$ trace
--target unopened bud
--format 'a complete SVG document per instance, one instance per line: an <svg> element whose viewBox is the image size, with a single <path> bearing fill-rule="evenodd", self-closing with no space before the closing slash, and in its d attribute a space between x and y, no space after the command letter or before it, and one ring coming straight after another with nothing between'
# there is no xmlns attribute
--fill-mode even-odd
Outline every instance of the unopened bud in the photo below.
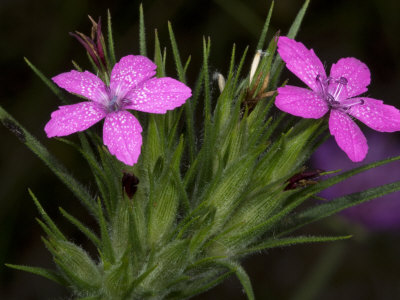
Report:
<svg viewBox="0 0 400 300"><path fill-rule="evenodd" d="M218 73L217 76L218 86L221 93L222 93L225 87L225 82L226 84L224 76L220 73Z"/></svg>
<svg viewBox="0 0 400 300"><path fill-rule="evenodd" d="M257 50L257 51L253 59L253 60L250 71L250 83L251 83L256 71L260 61L261 56L263 52L261 50Z"/></svg>

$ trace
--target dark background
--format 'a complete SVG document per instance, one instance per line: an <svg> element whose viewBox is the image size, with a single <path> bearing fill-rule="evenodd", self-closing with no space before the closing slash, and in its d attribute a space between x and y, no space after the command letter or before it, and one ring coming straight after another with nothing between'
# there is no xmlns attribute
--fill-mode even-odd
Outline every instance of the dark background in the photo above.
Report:
<svg viewBox="0 0 400 300"><path fill-rule="evenodd" d="M22 0L1 0L0 5L0 81L0 104L51 150L82 182L89 182L90 176L78 154L63 144L45 137L43 127L60 102L31 71L23 61L24 56L50 77L72 68L71 59L88 68L84 50L67 32L77 30L88 34L90 29L88 13L96 19L99 15L105 20L107 7L111 10L117 57L138 53L138 13L139 1L49 0L34 1ZM358 225L351 225L337 217L308 228L305 232L351 233L357 236L343 243L300 246L273 250L266 254L251 257L245 264L253 283L257 299L287 299L299 292L299 287L310 278L311 285L302 291L310 300L314 294L316 299L399 299L400 237L397 229L376 233L367 230ZM53 268L51 258L41 242L42 231L34 219L38 214L27 192L28 187L32 189L47 211L77 243L85 243L81 236L58 213L59 205L79 217L85 217L85 213L76 199L34 155L4 128L0 126L0 299L68 299L68 292L44 278L5 268L4 262ZM340 58L350 56L357 57L368 65L372 74L372 83L368 94L400 107L400 70L399 66L400 48L400 2L387 0L340 0L334 1L312 0L297 39L310 48L314 48L318 56L329 66ZM167 20L172 22L183 59L192 53L192 61L189 70L189 85L193 84L195 75L200 66L202 35L212 36L211 71L226 72L232 43L236 43L240 52L249 44L253 52L271 1L218 0L174 1L144 1L145 19L149 44L148 55L152 56L154 28L158 28L162 45L168 46ZM285 34L303 1L277 0L268 37L278 30ZM245 299L238 281L232 277L225 283L196 299ZM317 266L321 270L315 278L309 276ZM176 76L171 66L167 71L170 76ZM168 47L168 57L172 62L172 52ZM289 73L283 73L284 77L293 79ZM250 56L246 64L249 69Z"/></svg>

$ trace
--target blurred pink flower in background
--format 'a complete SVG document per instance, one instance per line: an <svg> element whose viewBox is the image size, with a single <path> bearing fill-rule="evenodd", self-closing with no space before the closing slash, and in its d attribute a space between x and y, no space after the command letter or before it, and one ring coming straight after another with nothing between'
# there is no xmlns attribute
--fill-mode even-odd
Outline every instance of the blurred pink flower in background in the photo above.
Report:
<svg viewBox="0 0 400 300"><path fill-rule="evenodd" d="M400 154L400 140L398 135L379 134L371 130L366 130L366 135L372 146L364 162L355 164L349 161L344 153L337 150L334 139L330 138L322 145L318 149L311 158L312 166L326 171L340 169L343 171L351 169L355 167ZM356 222L373 231L391 231L400 229L400 192L396 192L347 209L341 214L351 221ZM351 193L362 191L370 188L400 180L400 162L397 161L390 164L378 167L352 177L320 193L320 196L329 200L338 197Z"/></svg>

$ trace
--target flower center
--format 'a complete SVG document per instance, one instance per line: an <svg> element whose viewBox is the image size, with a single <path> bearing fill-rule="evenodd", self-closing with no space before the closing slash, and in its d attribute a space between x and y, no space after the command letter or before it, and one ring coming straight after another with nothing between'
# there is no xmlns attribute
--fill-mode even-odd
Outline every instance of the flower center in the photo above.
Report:
<svg viewBox="0 0 400 300"><path fill-rule="evenodd" d="M120 109L119 100L118 102L118 98L115 94L111 99L109 103L108 104L108 111L113 112L118 111Z"/></svg>
<svg viewBox="0 0 400 300"><path fill-rule="evenodd" d="M354 100L350 99L342 101L340 100L340 96L348 82L348 80L344 77L340 77L337 81L330 77L324 78L318 74L316 78L316 81L320 91L321 95L331 109L337 109L346 112L350 107L364 103L364 100ZM334 87L334 91L333 93L328 90L330 86Z"/></svg>
<svg viewBox="0 0 400 300"><path fill-rule="evenodd" d="M107 89L107 94L108 100L106 106L105 104L107 112L114 112L119 111L124 108L124 106L129 104L130 102L128 99L122 98L114 91L112 91L108 86Z"/></svg>

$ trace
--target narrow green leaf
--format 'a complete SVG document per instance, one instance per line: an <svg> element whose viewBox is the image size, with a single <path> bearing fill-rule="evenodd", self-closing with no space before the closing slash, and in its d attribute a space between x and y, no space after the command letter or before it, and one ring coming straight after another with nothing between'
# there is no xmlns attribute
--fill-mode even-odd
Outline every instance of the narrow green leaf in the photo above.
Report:
<svg viewBox="0 0 400 300"><path fill-rule="evenodd" d="M242 55L241 59L237 68L236 75L233 84L232 88L235 89L240 90L237 86L238 81L241 75L242 74L240 74L244 64L245 60L249 47L247 46L244 51Z"/></svg>
<svg viewBox="0 0 400 300"><path fill-rule="evenodd" d="M272 13L274 6L274 1L272 1L271 4L268 15L266 19L257 45L256 49L263 49L265 41L266 36L268 31L270 21L272 14Z"/></svg>
<svg viewBox="0 0 400 300"><path fill-rule="evenodd" d="M353 169L336 176L323 181L318 184L307 187L290 196L287 201L288 205L280 210L279 212L272 217L268 219L263 223L253 229L254 230L260 230L260 228L269 228L302 203L307 199L311 197L322 190L327 188L344 180L350 177L359 173L375 167L389 163L400 159L400 156L396 156L398 157L391 158L366 165ZM287 231L280 232L280 235L283 235L296 229L298 227L294 227ZM397 183L394 183L395 187L390 187L397 190Z"/></svg>
<svg viewBox="0 0 400 300"><path fill-rule="evenodd" d="M147 276L147 278L142 281L142 286L143 286L153 291L157 291L159 289L163 290L164 286L168 281L172 281L176 278L181 276L185 266L186 266L188 255L188 240L183 240L179 241L174 241L170 243L165 246L155 255L153 264L150 260L149 266L157 265L157 267L151 272L151 276Z"/></svg>
<svg viewBox="0 0 400 300"><path fill-rule="evenodd" d="M65 277L70 281L73 288L79 290L80 292L97 291L101 288L101 275L99 269L83 249L71 243L67 244L57 246L56 253L56 257L54 257L54 261L64 274Z"/></svg>
<svg viewBox="0 0 400 300"><path fill-rule="evenodd" d="M344 180L357 174L392 162L400 160L400 156L394 157L364 165L350 170L320 182L318 184L305 188L298 193L300 194L316 194L322 190L334 185ZM395 185L397 183L392 183Z"/></svg>
<svg viewBox="0 0 400 300"><path fill-rule="evenodd" d="M188 212L190 208L190 202L186 191L183 184L182 180L178 171L173 169L170 169L171 173L174 183L177 188L178 192L179 190L180 198L183 200L181 201L184 211L184 212Z"/></svg>
<svg viewBox="0 0 400 300"><path fill-rule="evenodd" d="M46 269L44 268L27 266L10 264L5 264L7 267L27 272L41 276L53 281L61 285L67 286L67 283L61 275L56 272L52 270Z"/></svg>
<svg viewBox="0 0 400 300"><path fill-rule="evenodd" d="M134 258L137 264L139 265L143 264L141 258L144 254L144 249L147 249L146 237L147 231L147 221L145 215L145 210L147 207L147 202L145 203L145 199L147 200L147 195L145 195L139 187L135 195L135 201L133 201L131 210L130 208L129 211L130 215L129 220L129 241L133 248L134 254L135 252Z"/></svg>
<svg viewBox="0 0 400 300"><path fill-rule="evenodd" d="M140 50L140 54L144 56L147 56L146 44L145 29L144 21L143 4L141 3L139 7L139 40Z"/></svg>
<svg viewBox="0 0 400 300"><path fill-rule="evenodd" d="M250 300L254 300L255 299L254 294L249 276L247 274L240 264L236 262L232 261L218 261L217 263L228 268L230 270L234 272L241 283L243 287L248 299Z"/></svg>
<svg viewBox="0 0 400 300"><path fill-rule="evenodd" d="M102 181L102 182L106 183L107 181L103 171L90 147L86 137L84 133L78 133L79 138L81 142L82 148L80 147L75 143L69 140L62 138L57 138L57 140L62 142L70 146L71 146L83 156L87 161L91 169L93 174L99 176Z"/></svg>
<svg viewBox="0 0 400 300"><path fill-rule="evenodd" d="M165 75L165 71L164 67L163 58L161 51L160 42L159 43L158 32L156 28L155 30L155 43L154 48L155 46L154 53L154 59L156 66L157 64L156 76L159 77L164 77Z"/></svg>
<svg viewBox="0 0 400 300"><path fill-rule="evenodd" d="M36 206L39 212L43 218L46 223L57 238L62 240L66 240L66 238L51 219L43 208L38 200L34 194L29 188L28 191Z"/></svg>
<svg viewBox="0 0 400 300"><path fill-rule="evenodd" d="M199 260L189 265L186 269L188 270L200 268L209 266L213 264L217 261L221 261L222 260L227 259L227 256L214 256L210 257L207 257Z"/></svg>
<svg viewBox="0 0 400 300"><path fill-rule="evenodd" d="M384 195L399 191L400 189L400 181L392 183L373 188L360 192L354 193L341 197L337 198L321 204L316 205L301 212L295 216L293 222L291 222L291 226L284 232L291 232L310 223L314 222L332 215L345 209L370 200L384 196Z"/></svg>
<svg viewBox="0 0 400 300"><path fill-rule="evenodd" d="M297 15L292 25L291 26L287 35L288 38L294 39L296 36L300 27L305 14L309 4L310 0L306 0Z"/></svg>
<svg viewBox="0 0 400 300"><path fill-rule="evenodd" d="M108 52L110 55L111 66L114 66L116 62L116 58L115 54L113 36L112 31L112 27L110 10L107 10L107 17L108 23L107 21L107 26L108 38L107 36L108 44Z"/></svg>
<svg viewBox="0 0 400 300"><path fill-rule="evenodd" d="M178 108L174 114L169 114L169 117L171 117L171 121L173 121L170 126L166 127L164 131L168 132L167 141L167 149L173 149L177 139L177 136L179 132L179 126L181 123L181 117L184 109ZM183 135L181 135L181 139L183 140Z"/></svg>
<svg viewBox="0 0 400 300"><path fill-rule="evenodd" d="M208 137L210 133L211 127L211 93L210 78L208 67L209 51L210 47L209 44L205 38L203 38L203 61L204 83L204 112L205 118L204 125L205 135L204 139L206 140Z"/></svg>
<svg viewBox="0 0 400 300"><path fill-rule="evenodd" d="M276 239L272 239L260 244L242 251L238 251L237 255L244 255L254 253L268 249L279 247L289 246L299 244L309 243L330 242L341 240L348 239L352 237L352 235L348 235L344 236L335 236L331 237L319 236L305 236L291 237Z"/></svg>
<svg viewBox="0 0 400 300"><path fill-rule="evenodd" d="M113 264L106 272L104 272L102 284L104 288L104 299L128 299L124 296L125 294L130 282L132 277L130 273L130 253L127 252L124 256L117 260L117 263Z"/></svg>
<svg viewBox="0 0 400 300"><path fill-rule="evenodd" d="M108 230L108 226L103 214L103 209L101 205L100 199L99 198L97 202L98 208L99 213L100 211L99 218L98 222L99 221L101 236L102 246L102 250L108 262L113 263L115 262L115 257L111 241Z"/></svg>
<svg viewBox="0 0 400 300"><path fill-rule="evenodd" d="M182 221L180 224L179 222L179 224L171 235L171 236L175 236L176 232L178 232L177 236L176 234L176 239L182 239L182 238L184 234L192 224L196 223L200 218L200 216L197 216L192 218L187 222ZM178 231L179 229L179 233Z"/></svg>
<svg viewBox="0 0 400 300"><path fill-rule="evenodd" d="M165 172L156 185L150 196L148 228L148 240L150 245L155 246L161 243L169 232L174 224L179 203L179 192L169 173Z"/></svg>
<svg viewBox="0 0 400 300"><path fill-rule="evenodd" d="M69 104L69 103L64 96L60 88L58 88L58 86L50 80L38 69L25 57L24 56L24 60L37 76L44 82L46 86L48 86L51 91L58 97L63 104Z"/></svg>
<svg viewBox="0 0 400 300"><path fill-rule="evenodd" d="M110 193L110 188L112 179L107 177L106 176L104 171L102 167L98 161L92 149L86 136L87 135L93 139L92 135L90 131L86 133L77 133L80 140L82 147L78 149L87 161L95 178L97 186L105 202L108 197L109 197ZM93 144L97 144L94 141ZM108 201L112 201L109 198Z"/></svg>
<svg viewBox="0 0 400 300"><path fill-rule="evenodd" d="M159 266L155 265L154 266L148 269L136 278L132 283L128 289L127 287L127 291L125 294L125 298L122 299L124 299L129 297L129 296L135 288L147 278L147 277Z"/></svg>
<svg viewBox="0 0 400 300"><path fill-rule="evenodd" d="M235 252L237 249L241 249L259 238L264 232L263 227L258 230L252 230L262 223L275 212L279 209L283 200L287 198L287 192L283 192L281 187L276 188L268 188L265 192L258 195L247 194L241 201L241 205L235 211L224 226L223 231L210 240L210 252L216 254Z"/></svg>
<svg viewBox="0 0 400 300"><path fill-rule="evenodd" d="M83 69L73 60L72 59L72 63L75 69L80 72L83 72Z"/></svg>
<svg viewBox="0 0 400 300"><path fill-rule="evenodd" d="M214 231L218 230L219 228L226 220L236 208L241 200L241 196L249 182L250 181L256 159L259 153L254 151L231 164L226 168L220 176L216 175L211 185L208 189L203 200L217 209L217 216L215 217L216 221L214 225Z"/></svg>
<svg viewBox="0 0 400 300"><path fill-rule="evenodd" d="M87 140L85 134L80 132L78 135L81 141L82 147L78 146L77 144L67 139L61 138L57 138L57 140L62 142L72 147L76 150L86 159L93 174L94 175L97 186L104 201L108 201L109 195L108 184L107 186L108 181L105 175L103 170L97 161L94 154L91 149Z"/></svg>
<svg viewBox="0 0 400 300"><path fill-rule="evenodd" d="M38 141L10 115L0 106L0 120L3 125L16 135L19 140L23 143L43 161L54 173L75 195L87 208L93 215L97 217L98 213L93 203L93 198L85 188L73 177L68 172L65 168L56 158L52 156L44 146Z"/></svg>
<svg viewBox="0 0 400 300"><path fill-rule="evenodd" d="M308 120L302 120L288 133L284 136L283 141L279 148L279 150L271 159L267 165L263 165L263 168L259 168L260 179L265 182L273 182L287 176L301 166L306 159L311 155L310 147L314 145L318 136L317 134L321 126L322 121Z"/></svg>
<svg viewBox="0 0 400 300"><path fill-rule="evenodd" d="M191 61L191 56L190 54L183 68L183 72L185 75L188 68Z"/></svg>
<svg viewBox="0 0 400 300"><path fill-rule="evenodd" d="M107 209L108 216L112 216L114 211L116 207L116 203L122 199L122 191L121 184L123 175L119 166L120 163L115 158L111 156L107 149L103 146L99 146L98 150L102 164L109 192L109 198L103 199L106 206L106 211Z"/></svg>
<svg viewBox="0 0 400 300"><path fill-rule="evenodd" d="M38 218L35 218L35 219L49 238L58 239L58 238L48 226Z"/></svg>
<svg viewBox="0 0 400 300"><path fill-rule="evenodd" d="M236 44L234 43L232 47L231 56L229 67L228 76L226 77L228 77L226 81L226 85L228 85L232 79L234 75L235 60L236 54Z"/></svg>
<svg viewBox="0 0 400 300"><path fill-rule="evenodd" d="M309 4L310 0L306 0L301 8L298 13L288 32L287 37L294 39L296 36L301 24ZM282 60L278 54L273 64L272 71L273 69L274 75L272 79L271 77L271 85L273 88L276 86L284 65Z"/></svg>
<svg viewBox="0 0 400 300"><path fill-rule="evenodd" d="M194 296L198 294L200 294L216 286L222 282L227 278L233 274L234 274L234 271L230 271L224 273L216 278L214 276L210 277L213 279L203 284L196 284L197 288L193 289L189 289L183 292L183 293L182 297L177 298L180 299L187 299Z"/></svg>
<svg viewBox="0 0 400 300"><path fill-rule="evenodd" d="M170 39L171 44L174 58L175 63L178 76L179 80L184 83L186 83L186 80L184 70L180 56L178 48L175 37L173 31L172 26L170 22L168 22L168 27Z"/></svg>
<svg viewBox="0 0 400 300"><path fill-rule="evenodd" d="M91 241L92 241L96 248L100 248L101 246L101 242L97 236L87 227L84 225L77 219L68 213L63 209L60 206L59 209L62 215L67 219L74 225Z"/></svg>
<svg viewBox="0 0 400 300"><path fill-rule="evenodd" d="M111 237L112 245L117 261L123 259L124 254L128 252L132 245L129 245L129 240L130 230L129 226L130 222L130 211L131 207L128 199L125 198L121 201L119 201L118 206L113 217L112 224L110 225L111 231ZM128 262L125 263L128 264Z"/></svg>
<svg viewBox="0 0 400 300"><path fill-rule="evenodd" d="M158 116L150 115L148 119L148 124L147 133L145 136L144 149L143 153L145 162L150 170L153 170L156 163L158 159L164 155L166 151L165 146L163 133L162 126L158 126L157 120L156 120ZM162 130L160 133L160 129ZM151 176L151 174L148 175Z"/></svg>
<svg viewBox="0 0 400 300"><path fill-rule="evenodd" d="M185 119L186 131L186 146L188 149L189 157L189 161L191 165L195 159L196 148L195 127L195 120L194 111L201 92L204 73L203 69L201 69L200 73L196 82L193 90L192 97L186 101L184 106L186 121Z"/></svg>
<svg viewBox="0 0 400 300"><path fill-rule="evenodd" d="M42 239L47 249L53 254L53 259L63 274L63 276L75 290L80 292L95 291L99 289L101 284L101 274L98 267L85 250L73 243L67 241L53 240L54 239L47 240L43 238Z"/></svg>
<svg viewBox="0 0 400 300"><path fill-rule="evenodd" d="M88 52L86 52L86 55L89 61L93 71L93 73L100 77L100 79L108 85L109 85L109 79L106 83L106 81L108 78L105 77L104 74L101 69L97 66L95 62Z"/></svg>

